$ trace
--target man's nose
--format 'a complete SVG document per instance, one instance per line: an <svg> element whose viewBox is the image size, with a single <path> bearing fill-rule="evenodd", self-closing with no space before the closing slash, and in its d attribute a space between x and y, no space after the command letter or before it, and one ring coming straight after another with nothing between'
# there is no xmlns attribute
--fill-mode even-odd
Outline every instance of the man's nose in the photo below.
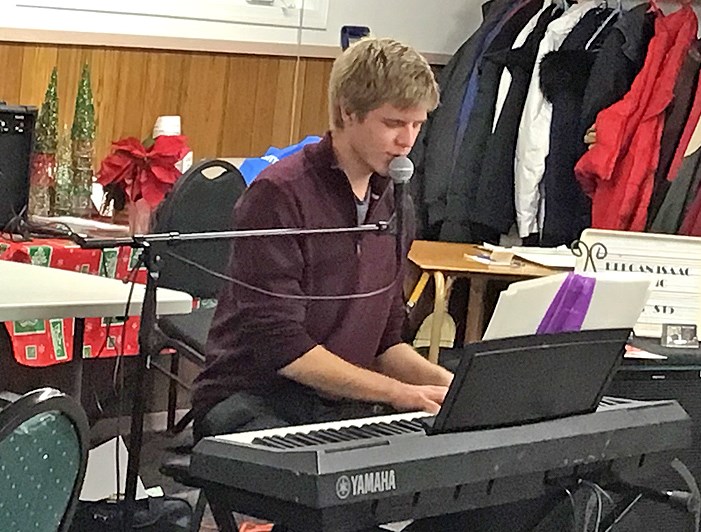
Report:
<svg viewBox="0 0 701 532"><path fill-rule="evenodd" d="M408 153L412 148L418 134L418 130L417 130L411 125L407 125L401 129L397 137L397 144L404 150Z"/></svg>

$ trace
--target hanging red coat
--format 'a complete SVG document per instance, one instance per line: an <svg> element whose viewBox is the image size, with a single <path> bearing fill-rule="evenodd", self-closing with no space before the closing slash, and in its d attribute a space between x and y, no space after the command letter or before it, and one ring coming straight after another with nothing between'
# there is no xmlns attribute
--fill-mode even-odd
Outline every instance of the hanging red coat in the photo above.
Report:
<svg viewBox="0 0 701 532"><path fill-rule="evenodd" d="M667 16L659 13L655 23L655 34L650 42L644 65L624 98L599 113L596 120L597 143L578 161L575 170L577 178L583 189L592 199L592 227L606 229L644 231L658 160L661 135L664 122L664 112L672 99L675 82L683 60L697 32L697 18L692 9L687 5Z"/></svg>

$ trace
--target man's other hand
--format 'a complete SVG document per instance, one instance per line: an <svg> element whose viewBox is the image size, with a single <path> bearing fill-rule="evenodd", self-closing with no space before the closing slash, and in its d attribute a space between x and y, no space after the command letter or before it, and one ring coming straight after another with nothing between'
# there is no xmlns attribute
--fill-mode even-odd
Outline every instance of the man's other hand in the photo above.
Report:
<svg viewBox="0 0 701 532"><path fill-rule="evenodd" d="M594 123L586 132L584 138L584 142L587 146L588 150L589 149L593 148L596 142L597 137L596 132L596 126Z"/></svg>
<svg viewBox="0 0 701 532"><path fill-rule="evenodd" d="M402 383L398 388L391 402L391 406L399 411L415 411L419 410L434 414L438 412L448 390L447 386L425 385L411 385Z"/></svg>

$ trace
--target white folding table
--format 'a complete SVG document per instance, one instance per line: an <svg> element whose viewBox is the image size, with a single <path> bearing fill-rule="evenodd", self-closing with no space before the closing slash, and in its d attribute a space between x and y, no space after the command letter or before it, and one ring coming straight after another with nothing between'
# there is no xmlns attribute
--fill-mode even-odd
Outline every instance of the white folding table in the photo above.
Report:
<svg viewBox="0 0 701 532"><path fill-rule="evenodd" d="M128 310L127 303L132 284L118 280L71 271L0 260L0 321L63 318L74 318L73 364L77 365L73 389L66 391L80 400L82 372L81 368L84 326L84 319L90 317L119 317L140 315L146 286L138 284L134 286ZM157 315L191 313L193 299L189 294L164 288L157 288Z"/></svg>

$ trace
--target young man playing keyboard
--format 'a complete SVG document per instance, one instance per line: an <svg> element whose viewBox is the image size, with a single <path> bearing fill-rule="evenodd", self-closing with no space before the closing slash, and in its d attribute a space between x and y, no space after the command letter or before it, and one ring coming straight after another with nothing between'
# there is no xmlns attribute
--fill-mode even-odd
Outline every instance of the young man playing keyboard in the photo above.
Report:
<svg viewBox="0 0 701 532"><path fill-rule="evenodd" d="M375 415L389 411L438 411L453 375L423 358L399 338L403 319L402 281L396 259L394 236L388 232L239 239L234 244L229 275L233 280L222 291L208 340L206 367L197 379L194 395L196 437ZM388 39L366 39L351 47L334 63L329 86L331 131L318 143L269 167L258 176L235 207L235 224L239 229L346 227L389 220L394 210L391 179L387 177L391 159L408 154L428 113L438 105L438 88L428 63L412 48Z"/></svg>

